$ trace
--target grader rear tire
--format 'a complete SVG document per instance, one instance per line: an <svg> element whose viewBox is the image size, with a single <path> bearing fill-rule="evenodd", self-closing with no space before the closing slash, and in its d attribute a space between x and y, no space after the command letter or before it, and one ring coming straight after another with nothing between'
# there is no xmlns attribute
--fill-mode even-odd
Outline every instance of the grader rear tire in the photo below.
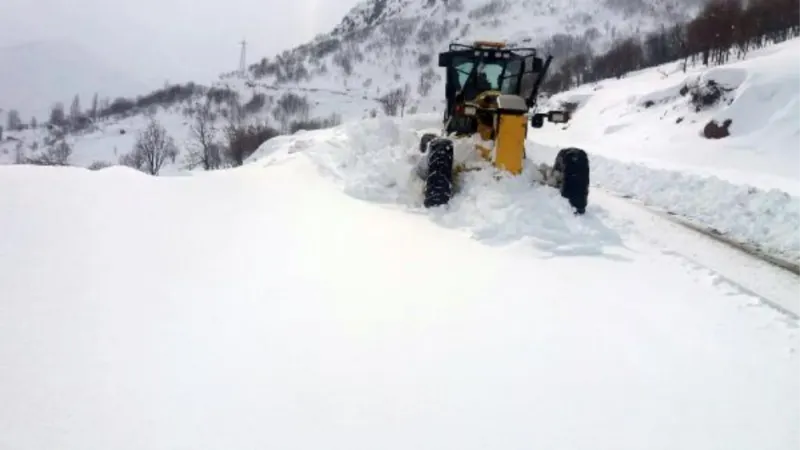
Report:
<svg viewBox="0 0 800 450"><path fill-rule="evenodd" d="M552 169L560 173L558 187L561 193L562 197L566 198L574 209L576 214L584 214L588 203L588 199L590 179L590 174L588 156L584 150L573 147L569 147L559 151Z"/></svg>
<svg viewBox="0 0 800 450"><path fill-rule="evenodd" d="M453 144L450 140L438 138L431 141L428 147L427 164L427 175L425 180L424 199L424 207L429 208L443 205L448 203L452 195L453 187Z"/></svg>

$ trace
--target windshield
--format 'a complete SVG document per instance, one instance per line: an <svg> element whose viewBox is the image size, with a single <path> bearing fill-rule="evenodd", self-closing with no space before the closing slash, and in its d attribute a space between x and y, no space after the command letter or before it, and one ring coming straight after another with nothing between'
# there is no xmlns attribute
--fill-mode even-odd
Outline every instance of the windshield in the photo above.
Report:
<svg viewBox="0 0 800 450"><path fill-rule="evenodd" d="M522 67L521 60L508 60L506 61L488 62L481 65L478 70L477 77L477 91L480 92L488 90L500 91L506 94L519 94L518 77ZM474 67L475 62L469 59L465 59L454 64L457 74L458 90L463 88ZM502 73L505 65L506 72Z"/></svg>

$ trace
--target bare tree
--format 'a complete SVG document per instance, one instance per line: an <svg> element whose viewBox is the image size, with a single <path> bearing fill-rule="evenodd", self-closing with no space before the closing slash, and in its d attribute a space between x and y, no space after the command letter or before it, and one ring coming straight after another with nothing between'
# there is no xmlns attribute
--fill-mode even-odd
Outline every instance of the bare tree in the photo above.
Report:
<svg viewBox="0 0 800 450"><path fill-rule="evenodd" d="M66 122L66 117L63 104L59 102L55 104L51 110L50 117L49 121L51 125L59 126L63 126Z"/></svg>
<svg viewBox="0 0 800 450"><path fill-rule="evenodd" d="M287 131L292 120L295 119L302 121L308 120L311 106L306 97L289 92L282 95L277 101L275 107L272 112L273 116L281 125L281 131Z"/></svg>
<svg viewBox="0 0 800 450"><path fill-rule="evenodd" d="M120 164L126 165L153 175L157 176L167 159L173 159L178 155L178 150L174 142L173 138L168 135L166 130L156 119L151 117L150 122L145 130L141 132L137 138L133 151L129 154L123 156L120 160Z"/></svg>
<svg viewBox="0 0 800 450"><path fill-rule="evenodd" d="M211 170L219 168L222 164L220 151L220 147L215 143L217 131L215 124L215 119L214 114L211 110L210 102L206 102L205 104L196 106L196 111L193 124L190 129L195 144L189 150L186 160L187 167L193 168L199 165L203 166L204 170Z"/></svg>
<svg viewBox="0 0 800 450"><path fill-rule="evenodd" d="M16 109L12 109L8 111L7 118L7 128L12 131L22 129L22 121L19 113Z"/></svg>
<svg viewBox="0 0 800 450"><path fill-rule="evenodd" d="M72 148L65 140L58 140L58 141L49 146L43 154L29 158L25 161L29 164L51 166L65 166L69 165L68 161L72 153Z"/></svg>
<svg viewBox="0 0 800 450"><path fill-rule="evenodd" d="M405 117L404 116L406 110L406 107L410 98L410 86L407 82L403 88L400 100L400 111L401 117Z"/></svg>
<svg viewBox="0 0 800 450"><path fill-rule="evenodd" d="M75 125L78 121L81 115L82 115L80 103L79 95L76 94L73 99L70 109L69 116L69 120L71 124Z"/></svg>
<svg viewBox="0 0 800 450"><path fill-rule="evenodd" d="M20 141L16 143L15 150L15 164L24 164L26 161L25 154L25 150L22 142Z"/></svg>
<svg viewBox="0 0 800 450"><path fill-rule="evenodd" d="M110 167L114 164L111 163L106 161L99 160L91 163L88 167L89 170L94 170L92 171L100 170L105 168Z"/></svg>
<svg viewBox="0 0 800 450"><path fill-rule="evenodd" d="M404 109L409 99L409 86L407 85L403 88L398 88L389 92L378 99L382 107L385 114L391 116L396 116L404 113Z"/></svg>
<svg viewBox="0 0 800 450"><path fill-rule="evenodd" d="M227 141L226 157L233 166L241 166L245 160L255 152L262 143L280 134L279 131L272 128L266 124L252 124L248 126L231 124L225 128L225 133Z"/></svg>
<svg viewBox="0 0 800 450"><path fill-rule="evenodd" d="M90 110L89 109L89 114L92 119L97 119L99 112L99 100L98 95L99 94L95 93L92 99L92 102Z"/></svg>
<svg viewBox="0 0 800 450"><path fill-rule="evenodd" d="M143 171L145 163L143 153L135 150L119 157L119 161L118 161L120 165L127 166L138 170ZM118 150L115 147L115 156Z"/></svg>

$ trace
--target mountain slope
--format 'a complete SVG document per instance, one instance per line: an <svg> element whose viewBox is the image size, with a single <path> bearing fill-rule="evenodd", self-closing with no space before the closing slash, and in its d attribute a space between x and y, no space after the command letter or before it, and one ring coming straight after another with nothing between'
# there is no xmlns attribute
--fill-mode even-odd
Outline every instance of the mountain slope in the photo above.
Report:
<svg viewBox="0 0 800 450"><path fill-rule="evenodd" d="M521 45L533 45L558 57L566 57L571 51L592 48L598 51L606 49L615 38L649 30L692 16L698 9L699 0L667 0L657 3L631 1L555 0L548 2L525 0L367 0L354 7L332 32L317 36L312 42L263 60L252 66L249 75L256 84L270 86L298 86L345 91L356 97L377 98L393 89L409 86L412 99L409 106L426 110L441 104L438 93L429 98L429 93L441 92L442 77L436 66L436 54L446 48L449 42L482 39L504 40ZM223 79L222 85L244 90L243 82L234 78Z"/></svg>
<svg viewBox="0 0 800 450"><path fill-rule="evenodd" d="M550 106L573 104L577 106L570 124L563 127L547 127L536 133L535 137L538 142L554 145L574 144L590 149L595 153L621 160L646 162L655 160L662 165L733 180L768 190L773 188L800 196L800 95L797 88L800 83L800 72L794 55L800 54L800 38L752 52L745 60L710 68L692 67L684 71L681 63L672 63L630 74L620 80L608 79L555 95L550 100ZM727 91L712 105L704 106L692 101L692 93L707 87L711 82ZM721 124L730 119L729 136L718 139L704 138L704 128L712 121Z"/></svg>
<svg viewBox="0 0 800 450"><path fill-rule="evenodd" d="M0 166L0 283L5 289L0 308L0 399L0 434L5 445L20 450L53 447L70 450L163 448L441 448L668 449L680 448L781 449L797 447L800 423L796 321L762 306L757 294L698 262L703 252L714 252L730 271L742 263L734 254L672 233L651 217L642 223L598 195L587 216L574 217L556 191L511 179L493 181L476 174L453 207L424 214L412 204L413 188L401 166L417 133L436 117L403 120L379 119L269 141L243 168L177 177L150 177L122 167L93 172L72 168ZM781 273L750 271L749 277L773 290L784 283ZM790 283L782 295L796 295ZM684 243L690 253L676 251Z"/></svg>

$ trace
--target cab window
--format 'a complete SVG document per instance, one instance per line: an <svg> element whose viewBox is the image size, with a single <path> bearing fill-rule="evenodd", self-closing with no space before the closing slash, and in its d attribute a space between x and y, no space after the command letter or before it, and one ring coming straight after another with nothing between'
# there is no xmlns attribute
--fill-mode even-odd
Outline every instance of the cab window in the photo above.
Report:
<svg viewBox="0 0 800 450"><path fill-rule="evenodd" d="M519 93L519 75L522 68L522 64L521 60L510 60L507 64L505 73L501 82L500 91L505 94L513 94L515 95Z"/></svg>
<svg viewBox="0 0 800 450"><path fill-rule="evenodd" d="M460 89L463 88L464 85L473 68L474 64L471 60L463 60L460 62L455 63L454 67L457 73L458 87L456 88Z"/></svg>

